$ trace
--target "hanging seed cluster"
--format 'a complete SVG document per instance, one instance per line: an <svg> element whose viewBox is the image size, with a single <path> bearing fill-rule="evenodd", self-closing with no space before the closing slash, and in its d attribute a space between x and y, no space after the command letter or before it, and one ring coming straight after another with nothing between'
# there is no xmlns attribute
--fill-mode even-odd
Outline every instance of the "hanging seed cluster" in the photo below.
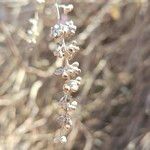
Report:
<svg viewBox="0 0 150 150"><path fill-rule="evenodd" d="M58 13L59 17L58 18L58 23L51 28L51 35L54 40L57 44L57 48L53 51L54 56L61 58L64 60L64 66L61 67L56 69L55 74L61 76L65 81L64 85L63 86L63 90L64 96L60 99L59 104L60 108L63 110L63 114L59 116L58 121L60 123L62 130L63 131L64 130L68 131L64 133L66 133L72 128L73 124L72 117L71 118L72 111L76 110L78 104L77 101L73 100L72 96L72 93L77 92L79 88L79 86L81 82L81 77L79 77L79 73L82 71L79 68L79 64L78 62L74 62L70 64L70 60L73 58L74 54L80 50L78 46L76 41L72 41L72 42L65 44L65 40L69 38L75 34L77 28L74 24L72 20L68 21L64 23L60 23L61 21L60 12L59 14L59 9L63 9L63 13L66 15L71 11L73 10L73 5L69 4L70 5L58 5L56 2L56 6ZM62 132L59 136L54 139L54 142L66 143L67 141L66 134L65 136Z"/></svg>

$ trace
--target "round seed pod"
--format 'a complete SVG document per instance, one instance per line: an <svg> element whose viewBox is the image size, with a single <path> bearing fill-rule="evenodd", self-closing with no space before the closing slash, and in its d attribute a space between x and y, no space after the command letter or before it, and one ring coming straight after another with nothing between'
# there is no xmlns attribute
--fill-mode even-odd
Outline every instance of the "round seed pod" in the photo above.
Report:
<svg viewBox="0 0 150 150"><path fill-rule="evenodd" d="M74 62L73 64L72 62L72 66L77 67L79 67L79 63L78 62Z"/></svg>
<svg viewBox="0 0 150 150"><path fill-rule="evenodd" d="M67 94L70 90L70 86L69 86L66 84L64 84L63 88L64 92L67 92Z"/></svg>
<svg viewBox="0 0 150 150"><path fill-rule="evenodd" d="M77 92L79 88L80 87L76 84L73 84L71 87L71 91L73 92Z"/></svg>
<svg viewBox="0 0 150 150"><path fill-rule="evenodd" d="M68 71L64 71L62 74L62 78L67 79L69 76L70 75L66 72Z"/></svg>
<svg viewBox="0 0 150 150"><path fill-rule="evenodd" d="M72 6L74 5L70 4L68 5L63 7L64 11L64 14L67 14L72 11L74 7Z"/></svg>

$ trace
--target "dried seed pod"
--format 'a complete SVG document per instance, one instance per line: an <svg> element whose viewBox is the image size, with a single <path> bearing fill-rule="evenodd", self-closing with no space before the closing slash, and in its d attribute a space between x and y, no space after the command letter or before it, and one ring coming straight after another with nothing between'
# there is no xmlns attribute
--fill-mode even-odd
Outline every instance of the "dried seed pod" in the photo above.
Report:
<svg viewBox="0 0 150 150"><path fill-rule="evenodd" d="M71 59L73 57L74 53L77 53L75 52L79 51L79 47L76 45L72 43L65 46L63 45L58 45L57 49L54 49L53 52L54 56L61 58L64 57L67 59Z"/></svg>
<svg viewBox="0 0 150 150"><path fill-rule="evenodd" d="M66 123L65 121L65 127L66 129L70 129L72 127L73 123L70 117L66 117L66 121L65 119Z"/></svg>
<svg viewBox="0 0 150 150"><path fill-rule="evenodd" d="M65 93L69 93L71 88L70 87L69 85L65 84L64 83L63 90Z"/></svg>
<svg viewBox="0 0 150 150"><path fill-rule="evenodd" d="M76 106L78 105L77 101L73 101L71 104L71 105Z"/></svg>
<svg viewBox="0 0 150 150"><path fill-rule="evenodd" d="M82 78L78 77L74 80L70 80L65 83L63 87L64 92L65 92L69 93L70 91L70 93L75 92L77 92L78 91L81 79ZM80 79L80 81L78 80L76 79Z"/></svg>
<svg viewBox="0 0 150 150"><path fill-rule="evenodd" d="M74 62L73 64L72 62L72 66L77 67L79 67L79 63L78 62Z"/></svg>
<svg viewBox="0 0 150 150"><path fill-rule="evenodd" d="M72 42L72 43L67 45L65 50L64 53L64 57L70 59L71 59L76 52L80 50L78 46L76 45L74 45L76 44Z"/></svg>
<svg viewBox="0 0 150 150"><path fill-rule="evenodd" d="M53 51L54 56L61 58L65 55L64 54L61 47L59 45L58 48L54 50Z"/></svg>
<svg viewBox="0 0 150 150"><path fill-rule="evenodd" d="M70 4L68 5L63 5L63 8L64 14L67 14L72 11L74 7L72 6L74 5Z"/></svg>
<svg viewBox="0 0 150 150"><path fill-rule="evenodd" d="M54 73L56 75L62 75L62 78L67 79L73 78L74 77L80 73L81 71L82 70L78 68L79 64L78 62L74 62L73 64L69 64L64 67L65 68L61 67L57 68Z"/></svg>
<svg viewBox="0 0 150 150"><path fill-rule="evenodd" d="M72 82L71 88L71 92L77 92L79 88L80 87L76 84L78 83Z"/></svg>
<svg viewBox="0 0 150 150"><path fill-rule="evenodd" d="M56 75L60 75L64 72L64 68L62 67L60 67L56 69L54 73Z"/></svg>
<svg viewBox="0 0 150 150"><path fill-rule="evenodd" d="M60 137L55 137L54 139L54 143L66 143L67 141L67 140L66 136L58 136Z"/></svg>
<svg viewBox="0 0 150 150"><path fill-rule="evenodd" d="M60 115L58 119L57 119L60 125L63 127L67 128L67 129L71 128L73 124L71 119L69 115L61 115L61 117Z"/></svg>
<svg viewBox="0 0 150 150"><path fill-rule="evenodd" d="M65 102L60 104L62 109L66 111L66 110L69 111L75 110L77 107L78 106L71 104L73 103Z"/></svg>
<svg viewBox="0 0 150 150"><path fill-rule="evenodd" d="M61 136L60 141L62 143L66 143L67 141L67 140L66 136Z"/></svg>
<svg viewBox="0 0 150 150"><path fill-rule="evenodd" d="M62 74L62 78L67 79L69 78L69 75L67 71L64 71Z"/></svg>
<svg viewBox="0 0 150 150"><path fill-rule="evenodd" d="M66 65L68 66L64 67L64 72L63 70L62 77L65 79L69 79L74 77L80 73L82 71L78 68L79 67L74 65L74 67L72 63L71 65ZM76 65L78 65L77 63Z"/></svg>
<svg viewBox="0 0 150 150"><path fill-rule="evenodd" d="M61 23L54 25L55 26L51 28L51 34L52 38L53 38L57 41L59 42L61 40L63 40L61 39L65 37L69 37L73 35L74 35L77 27L73 24L73 21L66 21L65 24L61 24Z"/></svg>
<svg viewBox="0 0 150 150"><path fill-rule="evenodd" d="M58 45L58 47L54 50L53 51L54 56L61 58L64 56L63 49L62 45Z"/></svg>
<svg viewBox="0 0 150 150"><path fill-rule="evenodd" d="M66 21L65 24L68 28L68 31L65 35L65 37L69 37L75 34L77 28L74 24L72 20L68 21Z"/></svg>
<svg viewBox="0 0 150 150"><path fill-rule="evenodd" d="M61 24L57 24L55 25L53 26L55 27L51 27L51 34L52 38L53 38L58 41L62 39L64 34L64 32L63 25Z"/></svg>
<svg viewBox="0 0 150 150"><path fill-rule="evenodd" d="M71 111L76 109L77 107L77 102L75 101L72 102L67 104L69 105L66 107L68 107L68 111Z"/></svg>

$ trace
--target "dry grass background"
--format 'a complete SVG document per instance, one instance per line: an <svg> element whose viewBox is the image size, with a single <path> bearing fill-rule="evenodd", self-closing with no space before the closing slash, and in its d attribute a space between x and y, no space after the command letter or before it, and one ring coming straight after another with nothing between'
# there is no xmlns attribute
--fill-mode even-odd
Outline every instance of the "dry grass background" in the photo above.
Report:
<svg viewBox="0 0 150 150"><path fill-rule="evenodd" d="M59 127L57 124L56 119L58 112L57 102L62 94L61 89L63 82L60 78L54 76L53 73L60 61L55 58L50 50L54 48L54 43L49 36L50 28L56 21L56 11L53 5L54 0L47 0L43 6L37 6L35 1L29 0L0 0L0 150L39 150L52 149L93 150L150 150L150 53L150 0L69 0L61 0L66 3L70 2L74 4L75 8L69 17L73 19L78 28L78 32L75 38L80 44L81 49L80 53L75 56L75 60L79 60L83 79L82 85L79 92L74 95L78 97L79 105L78 110L74 117L75 121L75 126L69 136L69 142L65 145L54 144L52 138ZM39 27L40 35L35 45L27 43L27 37L26 32L30 25L28 21L33 15L36 8L39 11L40 23Z"/></svg>

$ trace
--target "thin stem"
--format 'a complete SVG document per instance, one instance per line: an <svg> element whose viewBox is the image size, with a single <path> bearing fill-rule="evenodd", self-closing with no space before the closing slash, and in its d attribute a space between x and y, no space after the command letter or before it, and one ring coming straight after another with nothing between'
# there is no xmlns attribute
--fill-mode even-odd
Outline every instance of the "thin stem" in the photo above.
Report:
<svg viewBox="0 0 150 150"><path fill-rule="evenodd" d="M58 0L56 0L55 3L56 8L57 12L57 19L59 23L61 18L61 17L59 9ZM64 37L62 40L62 44L65 48L66 50L66 45ZM66 66L67 65L69 64L69 61L65 59L64 61Z"/></svg>
<svg viewBox="0 0 150 150"><path fill-rule="evenodd" d="M66 45L64 37L62 40L62 44L64 47L66 52ZM69 60L65 58L64 59L65 66L69 65Z"/></svg>
<svg viewBox="0 0 150 150"><path fill-rule="evenodd" d="M59 22L61 18L59 8L59 4L58 6L57 0L56 0L55 7L56 5L57 17L58 22Z"/></svg>

